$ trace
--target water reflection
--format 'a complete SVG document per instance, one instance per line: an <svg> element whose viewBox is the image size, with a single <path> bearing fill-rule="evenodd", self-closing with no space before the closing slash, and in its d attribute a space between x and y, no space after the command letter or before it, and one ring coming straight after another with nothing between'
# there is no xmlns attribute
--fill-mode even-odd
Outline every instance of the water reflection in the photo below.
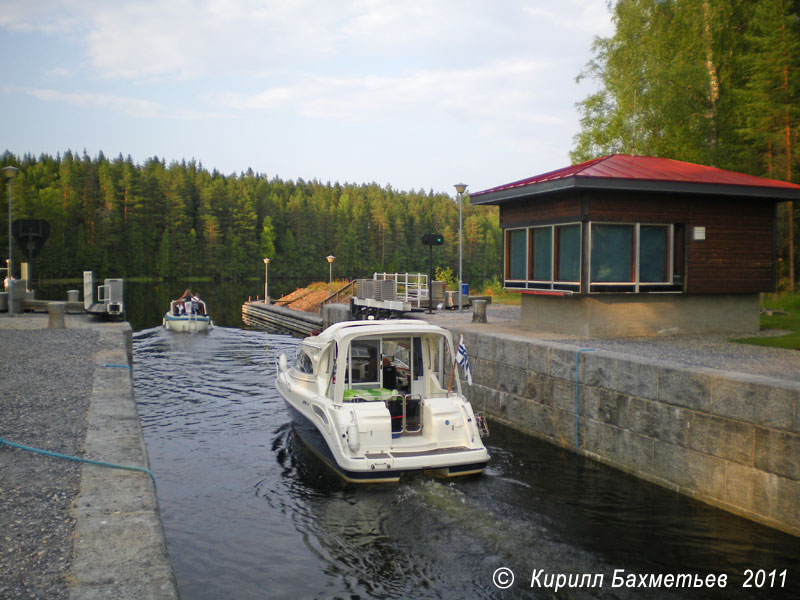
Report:
<svg viewBox="0 0 800 600"><path fill-rule="evenodd" d="M136 393L152 468L158 479L158 492L169 548L183 597L190 598L664 598L796 598L800 592L797 585L800 546L796 539L757 525L494 425L489 440L492 459L483 477L446 482L415 476L396 485L349 487L318 461L294 434L285 406L274 390L274 358L298 343L290 337L218 327L207 335L180 335L154 328L135 334L134 372ZM728 573L732 581L725 591L611 589L614 569L637 573ZM603 573L604 588L552 591L529 588L533 569L554 573ZM789 587L782 589L743 590L741 573L746 569L789 569ZM492 586L492 573L503 565L517 573L517 584L503 592Z"/></svg>

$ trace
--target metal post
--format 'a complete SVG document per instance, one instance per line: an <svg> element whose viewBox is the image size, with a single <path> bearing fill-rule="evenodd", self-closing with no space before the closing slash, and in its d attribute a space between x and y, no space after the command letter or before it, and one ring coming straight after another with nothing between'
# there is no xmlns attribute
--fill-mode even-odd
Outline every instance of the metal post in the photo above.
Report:
<svg viewBox="0 0 800 600"><path fill-rule="evenodd" d="M8 308L8 317L14 317L13 304L13 280L12 276L13 272L12 253L12 209L13 179L17 174L19 170L15 167L11 166L7 166L2 169L4 174L8 179L8 264L7 278L8 284L7 288Z"/></svg>
<svg viewBox="0 0 800 600"><path fill-rule="evenodd" d="M458 290L457 290L459 301L459 312L462 312L462 292L463 288L462 275L462 214L463 194L467 187L467 184L459 183L454 185L458 194L459 214L459 242L458 249L459 253L458 274Z"/></svg>
<svg viewBox="0 0 800 600"><path fill-rule="evenodd" d="M265 277L264 300L265 304L269 304L268 285L268 265L271 259L264 257L263 261L265 265Z"/></svg>
<svg viewBox="0 0 800 600"><path fill-rule="evenodd" d="M462 271L462 195L459 193L459 262L458 269L459 273L458 282L459 311L459 312L463 312L462 301L463 284Z"/></svg>
<svg viewBox="0 0 800 600"><path fill-rule="evenodd" d="M332 265L335 260L335 256L331 255L325 257L329 264L329 297L332 296Z"/></svg>
<svg viewBox="0 0 800 600"><path fill-rule="evenodd" d="M433 289L432 285L433 283L433 277L432 254L432 245L429 245L429 283L428 288L429 302L429 306L428 313L432 315Z"/></svg>

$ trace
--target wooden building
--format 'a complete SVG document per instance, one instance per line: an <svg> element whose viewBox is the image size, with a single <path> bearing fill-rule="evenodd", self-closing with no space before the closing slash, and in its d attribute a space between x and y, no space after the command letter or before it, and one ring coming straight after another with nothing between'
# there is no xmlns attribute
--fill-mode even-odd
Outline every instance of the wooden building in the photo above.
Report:
<svg viewBox="0 0 800 600"><path fill-rule="evenodd" d="M472 204L498 205L504 237L504 288L522 292L522 327L585 336L619 336L722 331L749 332L758 329L759 293L776 289L775 261L777 206L780 201L800 199L799 185L673 160L640 156L612 155L471 194Z"/></svg>

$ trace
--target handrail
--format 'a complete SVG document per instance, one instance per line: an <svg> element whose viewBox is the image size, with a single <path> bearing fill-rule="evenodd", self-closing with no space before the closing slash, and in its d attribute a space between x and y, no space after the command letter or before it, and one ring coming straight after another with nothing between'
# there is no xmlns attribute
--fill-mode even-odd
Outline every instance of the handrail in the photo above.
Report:
<svg viewBox="0 0 800 600"><path fill-rule="evenodd" d="M333 302L336 303L340 302L342 297L350 297L354 295L356 280L351 280L349 283L321 301L320 308L326 304ZM349 295L345 296L343 295L349 291Z"/></svg>

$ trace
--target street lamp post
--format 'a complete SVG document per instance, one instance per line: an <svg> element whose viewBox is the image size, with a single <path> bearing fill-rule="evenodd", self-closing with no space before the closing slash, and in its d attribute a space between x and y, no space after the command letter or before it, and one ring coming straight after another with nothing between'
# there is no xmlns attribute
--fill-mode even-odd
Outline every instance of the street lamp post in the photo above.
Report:
<svg viewBox="0 0 800 600"><path fill-rule="evenodd" d="M7 288L8 310L8 317L14 317L13 305L12 252L12 203L13 179L17 174L19 170L15 167L11 166L7 166L2 169L3 173L8 179L8 263L7 278L8 284Z"/></svg>
<svg viewBox="0 0 800 600"><path fill-rule="evenodd" d="M459 183L454 186L458 194L459 216L459 232L458 249L459 253L458 274L458 284L459 312L462 312L462 297L463 293L462 274L462 213L463 195L467 187L467 184Z"/></svg>
<svg viewBox="0 0 800 600"><path fill-rule="evenodd" d="M270 259L266 257L262 259L265 265L265 279L264 298L265 304L269 304L268 287L268 266Z"/></svg>
<svg viewBox="0 0 800 600"><path fill-rule="evenodd" d="M333 263L335 260L335 256L331 255L325 257L329 264L329 296L332 296L332 267Z"/></svg>

